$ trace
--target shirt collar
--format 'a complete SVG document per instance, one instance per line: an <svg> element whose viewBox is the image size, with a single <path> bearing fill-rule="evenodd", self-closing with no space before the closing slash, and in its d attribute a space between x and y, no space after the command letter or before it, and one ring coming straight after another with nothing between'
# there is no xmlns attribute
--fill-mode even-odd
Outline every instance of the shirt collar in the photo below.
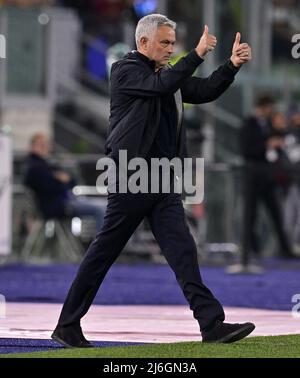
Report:
<svg viewBox="0 0 300 378"><path fill-rule="evenodd" d="M146 63L147 63L147 65L154 70L156 66L156 62L154 60L150 60L148 57L136 50L133 51L133 52L138 58Z"/></svg>

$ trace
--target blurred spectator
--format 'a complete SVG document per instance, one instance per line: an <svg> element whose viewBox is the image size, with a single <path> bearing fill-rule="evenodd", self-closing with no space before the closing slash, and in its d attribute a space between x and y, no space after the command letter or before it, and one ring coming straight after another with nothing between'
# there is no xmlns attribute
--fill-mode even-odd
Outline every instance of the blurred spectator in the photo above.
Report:
<svg viewBox="0 0 300 378"><path fill-rule="evenodd" d="M286 134L284 146L284 150L287 155L290 162L295 165L299 165L300 161L300 112L296 110L289 113L287 118L288 126L288 131ZM299 181L299 176L298 179Z"/></svg>
<svg viewBox="0 0 300 378"><path fill-rule="evenodd" d="M300 252L300 112L296 111L290 115L290 127L289 129L290 133L288 139L286 148L289 159L293 165L293 181L287 193L284 205L284 224L286 232L294 246L295 251Z"/></svg>
<svg viewBox="0 0 300 378"><path fill-rule="evenodd" d="M41 133L33 135L31 140L30 153L27 160L27 168L24 182L26 186L30 188L34 193L36 197L40 211L45 219L55 218L70 217L93 216L96 221L97 230L100 230L103 222L104 212L104 208L91 203L86 199L79 199L73 195L71 190L74 186L75 182L71 175L58 166L52 165L47 161L51 151L51 143L47 136Z"/></svg>
<svg viewBox="0 0 300 378"><path fill-rule="evenodd" d="M298 111L297 111L293 113L290 118L290 130L296 138L299 143L300 141L300 112Z"/></svg>
<svg viewBox="0 0 300 378"><path fill-rule="evenodd" d="M255 227L257 219L257 212L259 204L264 204L273 222L280 247L280 253L282 257L294 257L288 240L284 231L281 210L276 194L276 185L273 162L270 161L270 151L278 151L284 146L284 136L281 134L283 125L281 116L276 115L274 120L276 125L280 130L275 131L272 125L272 119L274 100L269 96L261 96L257 101L254 115L246 119L241 135L242 153L246 161L245 180L245 199L244 240L244 247L248 252L253 251L258 254L260 249L255 233Z"/></svg>
<svg viewBox="0 0 300 378"><path fill-rule="evenodd" d="M288 144L289 134L287 118L283 113L275 111L271 116L271 131L272 137L277 137L281 139L280 143L274 147L271 144L266 153L267 160L271 163L273 163L273 169L274 173L275 185L278 185L282 189L281 193L285 195L287 191L291 181L291 171L292 165L286 150Z"/></svg>

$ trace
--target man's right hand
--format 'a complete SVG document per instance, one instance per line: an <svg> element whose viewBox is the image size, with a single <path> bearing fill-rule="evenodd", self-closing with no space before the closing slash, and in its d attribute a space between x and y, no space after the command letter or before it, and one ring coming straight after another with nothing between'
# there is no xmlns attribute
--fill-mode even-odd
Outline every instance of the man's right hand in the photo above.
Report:
<svg viewBox="0 0 300 378"><path fill-rule="evenodd" d="M213 51L217 44L217 40L215 36L209 34L209 29L207 25L205 25L204 31L202 36L195 50L200 58L204 58L206 55L208 53L212 51Z"/></svg>
<svg viewBox="0 0 300 378"><path fill-rule="evenodd" d="M71 178L71 176L67 173L62 171L58 171L54 173L54 177L61 182L65 184L68 184L70 182Z"/></svg>

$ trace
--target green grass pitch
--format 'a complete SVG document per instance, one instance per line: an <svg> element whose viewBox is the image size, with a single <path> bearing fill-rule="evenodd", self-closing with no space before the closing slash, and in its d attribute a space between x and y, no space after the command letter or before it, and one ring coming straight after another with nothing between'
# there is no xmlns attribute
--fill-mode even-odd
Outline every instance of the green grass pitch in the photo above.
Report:
<svg viewBox="0 0 300 378"><path fill-rule="evenodd" d="M0 358L83 358L180 358L274 358L300 358L300 335L290 335L288 336L262 337L251 337L233 344L203 344L200 342L192 342L168 344L156 344L137 346L115 347L109 347L85 349L64 349L41 352L18 354L1 355Z"/></svg>

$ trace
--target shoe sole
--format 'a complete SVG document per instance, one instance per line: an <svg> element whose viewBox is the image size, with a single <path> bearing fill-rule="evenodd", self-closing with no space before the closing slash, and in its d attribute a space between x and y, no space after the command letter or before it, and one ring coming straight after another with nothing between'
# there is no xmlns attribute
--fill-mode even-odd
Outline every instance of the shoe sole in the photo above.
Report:
<svg viewBox="0 0 300 378"><path fill-rule="evenodd" d="M67 348L75 348L64 341L57 336L53 334L51 336L52 339L62 345Z"/></svg>
<svg viewBox="0 0 300 378"><path fill-rule="evenodd" d="M238 341L244 338L250 334L255 329L255 325L247 325L240 329L233 332L222 338L218 340L212 341L202 341L205 343L233 343Z"/></svg>
<svg viewBox="0 0 300 378"><path fill-rule="evenodd" d="M87 346L77 347L71 345L67 343L63 340L54 334L52 334L51 337L53 340L65 347L70 349L81 348L81 349L84 348L92 348L94 347L91 343L91 346Z"/></svg>

